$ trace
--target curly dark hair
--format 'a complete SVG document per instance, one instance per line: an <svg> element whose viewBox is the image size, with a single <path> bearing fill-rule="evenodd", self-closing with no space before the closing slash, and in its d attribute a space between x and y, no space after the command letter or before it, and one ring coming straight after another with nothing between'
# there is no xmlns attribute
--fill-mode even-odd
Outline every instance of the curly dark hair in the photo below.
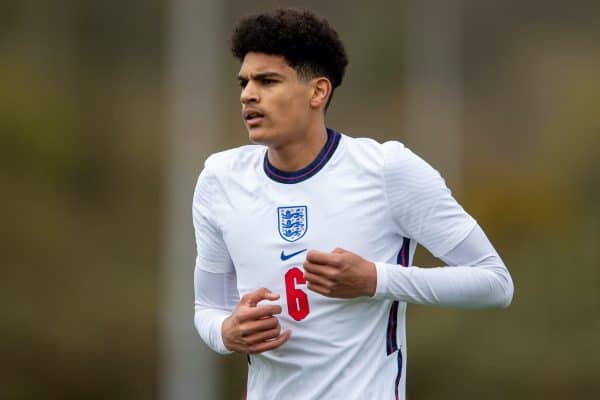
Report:
<svg viewBox="0 0 600 400"><path fill-rule="evenodd" d="M231 52L242 62L247 53L252 52L283 56L289 65L296 70L301 77L308 79L320 76L325 76L331 81L333 89L339 86L342 82L346 66L348 62L344 47L336 32L325 19L318 16L309 10L289 8L284 8L268 12L247 16L238 23L232 35Z"/></svg>

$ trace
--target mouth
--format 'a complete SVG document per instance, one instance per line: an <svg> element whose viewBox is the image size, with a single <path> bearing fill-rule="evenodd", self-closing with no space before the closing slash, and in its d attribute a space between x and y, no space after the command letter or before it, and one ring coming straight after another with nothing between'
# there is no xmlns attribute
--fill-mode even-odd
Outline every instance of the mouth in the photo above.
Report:
<svg viewBox="0 0 600 400"><path fill-rule="evenodd" d="M264 114L258 111L252 110L248 110L243 112L243 118L247 125L251 127L260 124L264 117Z"/></svg>

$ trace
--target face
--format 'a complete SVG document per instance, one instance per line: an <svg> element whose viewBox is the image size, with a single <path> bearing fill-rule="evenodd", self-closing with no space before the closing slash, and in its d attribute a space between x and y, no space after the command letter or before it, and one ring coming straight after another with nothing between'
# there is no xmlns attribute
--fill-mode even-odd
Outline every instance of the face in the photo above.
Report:
<svg viewBox="0 0 600 400"><path fill-rule="evenodd" d="M272 146L280 146L292 141L300 140L307 131L314 114L311 104L311 98L313 91L310 81L301 80L295 69L289 66L283 57L251 52L245 56L238 76L241 88L242 117L249 133L249 137L252 142Z"/></svg>

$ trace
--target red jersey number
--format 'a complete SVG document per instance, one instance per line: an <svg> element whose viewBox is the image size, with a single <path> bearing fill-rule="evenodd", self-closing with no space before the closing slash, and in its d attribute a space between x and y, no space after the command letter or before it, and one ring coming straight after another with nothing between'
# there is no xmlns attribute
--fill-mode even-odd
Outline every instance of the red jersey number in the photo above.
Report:
<svg viewBox="0 0 600 400"><path fill-rule="evenodd" d="M306 293L295 286L297 285L306 283L302 272L299 268L295 267L285 273L285 282L288 312L289 314L294 320L299 321L303 320L310 313L308 298Z"/></svg>

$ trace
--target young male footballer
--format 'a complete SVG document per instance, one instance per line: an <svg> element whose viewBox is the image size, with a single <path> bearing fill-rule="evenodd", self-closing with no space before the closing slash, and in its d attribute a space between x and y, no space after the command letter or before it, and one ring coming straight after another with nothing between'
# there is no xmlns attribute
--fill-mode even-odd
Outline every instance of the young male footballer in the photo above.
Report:
<svg viewBox="0 0 600 400"><path fill-rule="evenodd" d="M232 52L241 62L239 73L241 112L252 144L211 155L198 179L193 201L193 220L197 245L195 272L195 325L202 339L218 353L249 353L248 400L289 399L381 400L404 399L406 372L405 310L408 303L467 308L508 307L513 296L513 284L508 270L476 221L455 201L440 174L397 140L380 144L372 139L354 138L326 127L325 114L335 88L341 84L348 58L335 30L325 20L306 10L282 9L241 19L232 36ZM410 265L418 242L449 266L425 269Z"/></svg>

